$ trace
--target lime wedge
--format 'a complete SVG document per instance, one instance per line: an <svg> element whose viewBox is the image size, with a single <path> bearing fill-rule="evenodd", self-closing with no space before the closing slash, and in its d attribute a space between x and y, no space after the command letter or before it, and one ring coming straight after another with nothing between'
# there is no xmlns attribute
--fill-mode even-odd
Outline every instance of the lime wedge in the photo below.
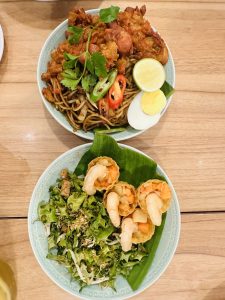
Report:
<svg viewBox="0 0 225 300"><path fill-rule="evenodd" d="M10 290L8 286L2 278L0 278L0 299L3 300L11 300L11 294Z"/></svg>
<svg viewBox="0 0 225 300"><path fill-rule="evenodd" d="M166 76L164 68L162 64L156 60L151 58L146 58L142 59L136 63L133 69L133 77L138 87L142 90L146 92L152 92L157 90L161 88L161 87L165 81Z"/></svg>
<svg viewBox="0 0 225 300"><path fill-rule="evenodd" d="M161 90L156 90L158 91L150 92L144 92L141 99L141 107L144 113L148 114L149 115L155 115L159 113L163 110L167 103L166 98L164 94Z"/></svg>

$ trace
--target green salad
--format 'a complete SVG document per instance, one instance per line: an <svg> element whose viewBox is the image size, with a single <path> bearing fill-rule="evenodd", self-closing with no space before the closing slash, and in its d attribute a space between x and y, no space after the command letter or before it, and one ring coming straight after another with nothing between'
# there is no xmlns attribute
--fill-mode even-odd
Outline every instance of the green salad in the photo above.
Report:
<svg viewBox="0 0 225 300"><path fill-rule="evenodd" d="M111 223L110 219L104 207L101 194L93 196L89 196L82 191L83 179L80 179L73 173L68 172L67 179L71 183L70 196L66 199L61 195L61 191L63 179L59 178L54 186L50 187L50 198L48 203L41 203L39 207L39 219L46 225L48 236L48 245L49 251L47 258L55 260L65 265L73 278L79 281L81 287L88 285L101 283L101 285L113 287L116 276L120 274L127 277L133 266L137 264L147 255L147 251L142 244L132 245L132 250L127 253L123 252L119 240L119 231Z"/></svg>
<svg viewBox="0 0 225 300"><path fill-rule="evenodd" d="M108 213L103 202L103 197L104 193L99 191L94 195L89 196L82 188L84 183L84 175L86 174L88 163L94 158L103 155L108 155L116 160L120 168L120 180L126 180L136 187L141 183L150 178L159 178L165 180L156 173L156 163L150 159L129 149L122 149L111 137L101 134L96 134L93 144L88 151L84 154L74 172L70 172L66 169L62 170L55 184L49 188L49 200L40 202L38 209L38 220L44 224L46 231L48 242L48 251L47 258L56 261L65 266L73 279L79 282L81 288L88 285L99 284L102 286L115 288L115 280L118 274L125 277L133 290L137 289L141 284L151 265L161 237L165 221L166 213L163 213L162 224L156 228L153 237L145 243L133 244L130 251L124 252L121 247L120 238L121 229L113 226ZM132 176L132 174L137 174L137 171L140 176Z"/></svg>

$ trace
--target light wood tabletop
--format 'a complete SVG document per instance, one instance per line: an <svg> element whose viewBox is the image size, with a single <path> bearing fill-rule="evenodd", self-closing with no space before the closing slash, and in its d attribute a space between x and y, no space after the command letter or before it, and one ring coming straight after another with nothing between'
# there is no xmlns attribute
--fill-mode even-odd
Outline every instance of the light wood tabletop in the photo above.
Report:
<svg viewBox="0 0 225 300"><path fill-rule="evenodd" d="M59 155L71 148L87 142L67 131L58 124L44 108L37 88L36 75L37 61L42 45L49 34L66 16L72 6L81 6L87 9L117 5L122 7L147 4L147 15L152 25L157 28L168 44L174 58L176 69L176 92L169 108L158 125L139 136L123 142L141 150L158 162L168 174L178 194L182 220L181 236L178 248L173 260L164 274L155 284L133 299L177 300L181 299L196 300L210 300L225 299L225 150L225 73L224 69L225 49L225 0L213 2L209 0L163 1L64 1L0 0L0 23L3 29L5 40L4 54L0 66L0 254L0 258L8 261L15 273L18 291L18 300L76 299L55 285L40 268L32 252L28 237L27 224L28 207L32 191L39 177L47 166Z"/></svg>

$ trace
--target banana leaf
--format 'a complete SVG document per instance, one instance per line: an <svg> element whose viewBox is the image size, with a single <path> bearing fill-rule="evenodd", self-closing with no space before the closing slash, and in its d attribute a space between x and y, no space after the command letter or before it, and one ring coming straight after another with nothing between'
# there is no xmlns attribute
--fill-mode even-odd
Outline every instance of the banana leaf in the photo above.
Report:
<svg viewBox="0 0 225 300"><path fill-rule="evenodd" d="M162 92L163 92L167 99L171 96L172 96L172 95L175 91L175 90L169 83L165 81L162 87L160 88Z"/></svg>
<svg viewBox="0 0 225 300"><path fill-rule="evenodd" d="M155 232L153 236L149 241L145 243L145 247L148 251L149 255L143 259L143 261L139 264L134 266L129 275L127 278L127 280L133 290L137 290L143 281L150 268L152 264L159 244L163 230L165 223L166 217L166 213L164 213L162 217L162 222L160 226L155 228Z"/></svg>
<svg viewBox="0 0 225 300"><path fill-rule="evenodd" d="M114 159L120 167L120 180L125 181L137 187L143 182L153 178L164 180L166 179L156 172L157 164L149 158L141 154L125 148L121 148L113 138L107 135L96 133L93 143L89 150L83 155L75 170L75 175L81 175L86 174L89 162L93 159L100 156L108 156ZM141 285L153 261L164 227L166 217L166 213L164 214L161 226L157 227L151 240L144 244L149 254L141 263L133 267L127 279L132 289L135 290Z"/></svg>
<svg viewBox="0 0 225 300"><path fill-rule="evenodd" d="M112 137L102 134L96 133L93 143L89 150L84 154L80 161L75 170L75 174L78 175L86 174L88 163L93 159L100 156L108 156L112 158L116 161L120 168L120 180L125 181L137 187L143 182L156 177L156 171L157 165L154 161L147 157L141 154L137 153L132 150L120 147L117 143Z"/></svg>

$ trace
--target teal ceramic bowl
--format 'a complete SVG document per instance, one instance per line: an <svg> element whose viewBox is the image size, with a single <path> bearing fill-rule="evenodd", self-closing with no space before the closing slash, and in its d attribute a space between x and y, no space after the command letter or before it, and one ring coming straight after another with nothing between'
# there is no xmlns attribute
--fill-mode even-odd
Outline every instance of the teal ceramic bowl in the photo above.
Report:
<svg viewBox="0 0 225 300"><path fill-rule="evenodd" d="M86 132L82 130L74 131L72 127L69 123L66 118L61 112L57 111L53 105L46 100L42 94L42 89L47 85L41 79L41 74L46 71L48 62L50 59L50 55L53 49L57 47L59 43L65 40L65 32L67 28L67 19L54 29L45 42L41 51L38 62L37 73L37 81L40 94L42 100L46 108L55 120L66 129L80 137L90 140L94 140L94 135L93 131ZM165 66L166 76L166 81L175 88L175 68L173 59L170 50L169 52L169 60ZM111 135L115 140L119 141L131 138L136 136L140 134L146 130L136 130L128 126L126 130L122 132L111 134ZM172 96L167 100L167 105L161 114L161 118L165 112L170 104ZM98 14L99 9L93 9L87 11L87 13L94 14Z"/></svg>
<svg viewBox="0 0 225 300"><path fill-rule="evenodd" d="M28 215L28 226L30 242L34 253L40 265L46 274L61 288L75 296L85 299L97 300L101 299L108 300L116 299L123 300L138 294L154 283L163 273L169 264L175 252L178 243L180 231L180 211L177 196L170 180L166 174L160 166L157 167L158 172L165 177L172 191L172 202L168 211L164 229L153 263L139 289L135 291L132 290L127 282L122 276L118 276L116 280L116 291L110 288L102 288L98 285L86 287L79 293L79 285L76 281L72 281L66 269L55 261L49 260L46 257L48 250L47 238L43 224L37 220L37 211L39 202L43 200L47 201L49 198L49 194L48 190L51 185L54 184L60 173L63 168L67 168L71 171L73 171L83 155L89 148L91 144L85 144L70 150L60 156L54 161L50 165L44 172L39 179L34 189L30 203ZM141 151L126 145L120 145L121 147L130 149L144 155Z"/></svg>

